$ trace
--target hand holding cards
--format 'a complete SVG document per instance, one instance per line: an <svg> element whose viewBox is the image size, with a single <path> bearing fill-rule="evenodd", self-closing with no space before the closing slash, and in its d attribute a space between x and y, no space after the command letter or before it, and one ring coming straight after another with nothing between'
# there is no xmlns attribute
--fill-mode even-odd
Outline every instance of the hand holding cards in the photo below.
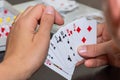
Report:
<svg viewBox="0 0 120 80"><path fill-rule="evenodd" d="M77 62L82 60L83 58L78 55L77 48L81 45L96 44L96 36L97 38L96 32L97 22L94 20L90 20L89 22L86 18L83 18L79 19L59 29L53 36L50 42L50 44L47 58L44 64L54 71L61 75L65 78L69 80L73 79L72 78L73 73L75 68L75 66Z"/></svg>

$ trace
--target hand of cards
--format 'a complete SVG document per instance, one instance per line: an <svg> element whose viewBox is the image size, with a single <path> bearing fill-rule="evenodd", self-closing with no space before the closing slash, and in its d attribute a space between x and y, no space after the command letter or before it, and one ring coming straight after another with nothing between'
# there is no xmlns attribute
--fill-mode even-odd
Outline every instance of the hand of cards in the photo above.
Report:
<svg viewBox="0 0 120 80"><path fill-rule="evenodd" d="M83 58L78 55L77 48L81 45L96 44L96 32L97 22L94 20L89 20L89 22L86 18L82 18L80 19L79 19L63 27L62 27L55 33L50 41L49 49L48 51L48 55L46 60L44 64L54 71L61 75L65 78L69 80L71 80L75 67L75 66L77 62L82 60Z"/></svg>

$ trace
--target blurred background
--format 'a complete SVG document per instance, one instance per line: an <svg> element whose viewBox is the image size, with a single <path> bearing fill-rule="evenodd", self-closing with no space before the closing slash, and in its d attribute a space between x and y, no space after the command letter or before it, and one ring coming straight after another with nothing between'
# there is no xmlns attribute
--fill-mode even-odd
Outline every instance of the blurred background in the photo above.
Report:
<svg viewBox="0 0 120 80"><path fill-rule="evenodd" d="M87 5L98 9L101 9L101 4L102 0L76 0L79 2ZM13 4L16 4L29 1L31 0L6 0Z"/></svg>
<svg viewBox="0 0 120 80"><path fill-rule="evenodd" d="M120 70L117 68L116 68L109 66L105 66L97 68L87 68L83 65L80 66L76 68L74 73L73 78L72 80L120 80L120 75L119 77L120 73ZM55 73L55 72L43 65L39 70L35 72L31 78L27 80L67 80L65 79L59 75ZM102 0L77 0L78 3L84 4L90 7L100 10L102 10L102 6L101 8L102 1L101 3ZM31 0L6 0L9 2L13 5L14 5L30 1L33 1ZM4 52L1 52L0 54L0 59L2 58L1 56L5 55L4 54Z"/></svg>

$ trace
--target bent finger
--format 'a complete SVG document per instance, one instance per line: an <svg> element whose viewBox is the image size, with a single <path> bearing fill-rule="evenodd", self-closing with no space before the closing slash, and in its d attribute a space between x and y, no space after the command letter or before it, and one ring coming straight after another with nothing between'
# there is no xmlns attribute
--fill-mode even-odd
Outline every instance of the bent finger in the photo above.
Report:
<svg viewBox="0 0 120 80"><path fill-rule="evenodd" d="M107 53L107 49L109 45L111 42L109 41L106 42L98 44L88 45L81 46L78 48L78 52L80 56L87 58L92 57L96 57Z"/></svg>
<svg viewBox="0 0 120 80"><path fill-rule="evenodd" d="M103 66L108 64L108 61L106 56L101 56L91 59L85 60L85 61L84 65L87 67L93 67L91 68Z"/></svg>

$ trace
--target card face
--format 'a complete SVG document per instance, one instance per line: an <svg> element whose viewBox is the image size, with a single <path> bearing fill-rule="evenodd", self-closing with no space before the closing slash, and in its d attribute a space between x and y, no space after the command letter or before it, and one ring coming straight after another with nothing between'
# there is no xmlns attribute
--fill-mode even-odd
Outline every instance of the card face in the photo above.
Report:
<svg viewBox="0 0 120 80"><path fill-rule="evenodd" d="M13 8L11 4L10 4L4 0L0 0L0 51L5 51L6 46L6 42L8 35L10 31L11 26L15 18L15 17L18 13L18 11L17 11Z"/></svg>
<svg viewBox="0 0 120 80"><path fill-rule="evenodd" d="M74 70L74 67L72 66L71 65L70 69L66 66L61 63L61 60L58 59L62 56L56 57L56 56L54 52L54 51L51 50L51 48L49 48L48 53L47 59L48 59L59 67L63 68L61 69L63 70L67 72L67 73L72 75ZM61 59L62 59L62 58L61 57ZM63 59L63 61L64 61L64 60Z"/></svg>
<svg viewBox="0 0 120 80"><path fill-rule="evenodd" d="M49 48L48 53L47 59L48 59L55 64L62 68L64 68L64 67L56 56L55 56L53 51Z"/></svg>
<svg viewBox="0 0 120 80"><path fill-rule="evenodd" d="M57 46L56 45L54 40L56 40L52 38L50 42L50 48L54 54L58 59L61 63L62 66L66 66L64 62L60 56L60 54Z"/></svg>
<svg viewBox="0 0 120 80"><path fill-rule="evenodd" d="M45 65L54 71L62 76L68 80L71 80L72 76L73 75L70 75L66 72L63 70L61 70L63 69L57 66L57 65L53 63L48 59L46 59L46 61L44 63Z"/></svg>
<svg viewBox="0 0 120 80"><path fill-rule="evenodd" d="M60 58L61 56L61 61L63 62L67 69L66 71L70 73L71 74L73 74L74 69L75 65L74 63L73 65L73 61L72 54L71 54L67 52L68 50L66 48L64 42L63 44L63 40L59 34L59 32L57 33L52 37L56 40L54 40L59 51L60 52L55 55L59 55Z"/></svg>
<svg viewBox="0 0 120 80"><path fill-rule="evenodd" d="M85 37L86 35L86 40L85 44L89 45L92 44L96 44L97 40L96 41L97 37L96 39L97 33L97 26L96 28L97 24L97 21L95 20L90 20L92 21L88 21L88 25L85 31L86 32Z"/></svg>
<svg viewBox="0 0 120 80"><path fill-rule="evenodd" d="M83 18L79 19L61 28L55 33L50 41L50 44L47 58L45 64L47 66L64 77L69 80L71 79L75 68L76 63L82 60L83 59L78 53L77 48L80 46L85 45L96 44L97 40L96 42L97 36L97 22L94 20L87 20L86 18ZM50 65L49 63L50 61Z"/></svg>
<svg viewBox="0 0 120 80"><path fill-rule="evenodd" d="M83 59L84 58L80 57L77 51L77 48L81 45L81 41L79 40L81 36L82 35L78 35L78 33L81 33L81 27L80 26L83 26L84 29L84 27L87 23L87 22L86 18L82 18L80 19L75 21L71 23L66 26L66 30L69 40L69 45L71 45L73 49L73 51L74 51L76 55L75 56L77 60L77 62ZM75 27L74 24L78 24L79 26Z"/></svg>
<svg viewBox="0 0 120 80"><path fill-rule="evenodd" d="M66 31L66 27L63 27L59 32L59 36L61 37L62 41L63 44L67 53L69 53L69 55L71 55L72 62L74 65L78 62L75 57L76 55L74 51L73 52L73 48L71 44L70 46L70 41Z"/></svg>

